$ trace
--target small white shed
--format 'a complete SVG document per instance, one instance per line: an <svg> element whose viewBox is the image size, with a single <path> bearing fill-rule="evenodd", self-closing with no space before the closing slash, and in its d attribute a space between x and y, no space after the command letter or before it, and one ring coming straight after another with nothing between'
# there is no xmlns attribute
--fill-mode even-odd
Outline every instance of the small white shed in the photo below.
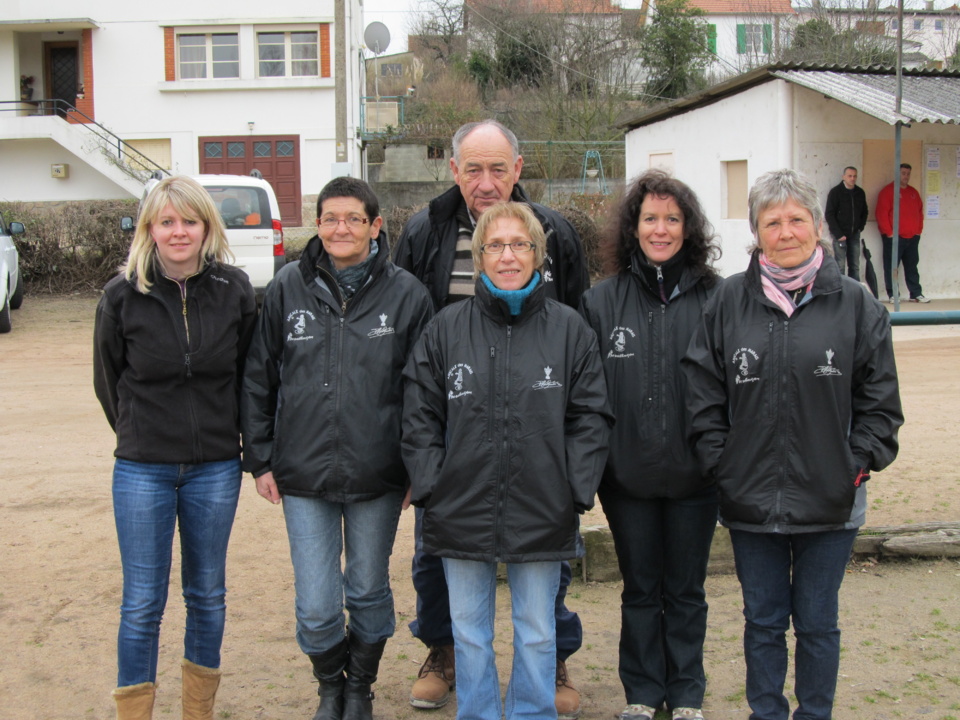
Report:
<svg viewBox="0 0 960 720"><path fill-rule="evenodd" d="M770 170L789 166L807 175L817 186L824 204L828 190L839 182L845 166L856 166L872 213L862 236L879 263L881 247L873 211L879 190L893 179L895 124L902 122L902 160L914 166L912 182L925 200L926 219L920 247L920 273L925 295L934 298L960 296L960 72L912 70L902 73L903 100L900 114L895 109L896 77L892 69L779 64L766 66L648 112L626 123L626 166L628 179L650 167L661 166L689 184L697 193L722 242L721 272L726 275L745 269L748 259L747 249L753 242L746 217L746 195L755 178Z"/></svg>

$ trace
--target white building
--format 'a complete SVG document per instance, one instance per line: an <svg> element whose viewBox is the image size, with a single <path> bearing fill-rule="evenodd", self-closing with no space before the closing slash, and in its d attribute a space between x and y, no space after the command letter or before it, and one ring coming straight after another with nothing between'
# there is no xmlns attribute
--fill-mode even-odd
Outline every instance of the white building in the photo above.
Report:
<svg viewBox="0 0 960 720"><path fill-rule="evenodd" d="M209 0L169 0L158 4L108 0L80 6L65 0L12 0L0 5L0 200L51 201L138 197L144 177L158 165L171 173L246 173L255 168L276 187L285 226L299 226L304 196L314 195L334 175L361 175L360 99L364 92L362 39L363 21L360 0L323 0L308 4L289 0L216 2Z"/></svg>
<svg viewBox="0 0 960 720"><path fill-rule="evenodd" d="M839 182L845 165L857 166L871 214L863 235L880 274L881 243L873 213L879 191L894 178L894 127L897 121L907 124L902 128L902 160L914 166L912 182L925 200L926 218L920 248L920 273L925 296L934 297L960 297L960 124L960 74L935 71L905 71L901 114L895 113L895 76L892 71L823 69L776 64L753 71L640 116L626 125L627 178L631 178L649 167L662 166L693 187L722 241L721 273L727 275L747 268L747 248L754 243L747 222L747 191L760 174L789 166L807 175L817 186L824 203L828 190Z"/></svg>
<svg viewBox="0 0 960 720"><path fill-rule="evenodd" d="M688 6L704 11L703 19L707 25L709 49L716 55L716 61L710 71L718 77L730 76L767 63L779 56L782 44L789 41L789 37L795 22L796 14L788 0L688 0Z"/></svg>

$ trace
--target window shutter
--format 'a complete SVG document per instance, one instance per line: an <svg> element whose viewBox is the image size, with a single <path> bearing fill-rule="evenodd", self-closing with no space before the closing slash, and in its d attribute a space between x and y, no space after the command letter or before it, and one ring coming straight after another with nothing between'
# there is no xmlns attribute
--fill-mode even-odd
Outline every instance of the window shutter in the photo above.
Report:
<svg viewBox="0 0 960 720"><path fill-rule="evenodd" d="M743 54L746 52L746 26L743 24L738 24L736 28L737 40L737 54Z"/></svg>
<svg viewBox="0 0 960 720"><path fill-rule="evenodd" d="M768 24L764 24L762 27L762 45L764 54L770 54L772 50L772 25Z"/></svg>
<svg viewBox="0 0 960 720"><path fill-rule="evenodd" d="M714 23L707 26L707 35L708 49L712 54L717 54L717 27Z"/></svg>

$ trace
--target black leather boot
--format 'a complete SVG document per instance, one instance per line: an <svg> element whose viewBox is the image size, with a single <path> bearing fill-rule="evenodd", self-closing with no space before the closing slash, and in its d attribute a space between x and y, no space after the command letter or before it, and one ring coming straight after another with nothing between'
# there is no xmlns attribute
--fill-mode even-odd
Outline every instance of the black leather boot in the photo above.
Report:
<svg viewBox="0 0 960 720"><path fill-rule="evenodd" d="M320 703L312 720L341 720L344 709L344 696L345 678L344 673L348 660L348 641L345 637L338 645L323 653L308 655L312 663L314 675L319 682L318 693L320 697Z"/></svg>
<svg viewBox="0 0 960 720"><path fill-rule="evenodd" d="M372 720L372 702L374 695L371 689L372 684L376 682L379 665L386 643L385 639L372 644L365 643L350 634L346 684L344 691L344 707L342 720Z"/></svg>

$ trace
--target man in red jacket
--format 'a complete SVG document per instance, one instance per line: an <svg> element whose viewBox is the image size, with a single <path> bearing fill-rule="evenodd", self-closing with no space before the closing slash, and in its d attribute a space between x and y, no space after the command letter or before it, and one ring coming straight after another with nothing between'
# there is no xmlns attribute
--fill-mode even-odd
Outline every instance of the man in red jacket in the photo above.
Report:
<svg viewBox="0 0 960 720"><path fill-rule="evenodd" d="M900 197L899 236L897 266L902 262L906 284L909 291L911 302L926 303L931 302L922 293L918 272L920 236L923 230L924 208L922 199L918 191L909 184L913 166L903 162L900 166ZM883 244L883 260L884 280L888 302L892 302L892 278L893 190L894 184L890 183L881 190L878 197L876 212L877 221Z"/></svg>

